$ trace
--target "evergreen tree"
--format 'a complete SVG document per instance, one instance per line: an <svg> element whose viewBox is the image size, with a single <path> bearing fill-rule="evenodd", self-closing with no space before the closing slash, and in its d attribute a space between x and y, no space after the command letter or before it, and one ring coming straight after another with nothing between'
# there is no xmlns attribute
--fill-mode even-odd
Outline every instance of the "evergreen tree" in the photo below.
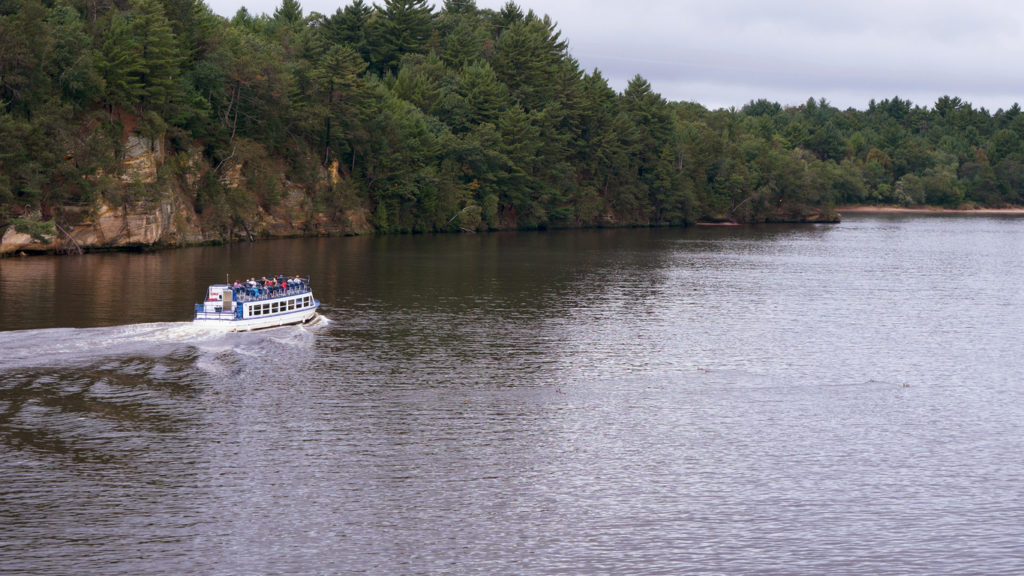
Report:
<svg viewBox="0 0 1024 576"><path fill-rule="evenodd" d="M374 62L378 71L396 71L403 55L413 53L425 52L432 33L433 14L426 0L385 0L383 8L378 8L379 16L379 32L373 48Z"/></svg>
<svg viewBox="0 0 1024 576"><path fill-rule="evenodd" d="M96 67L96 56L92 48L92 41L77 10L64 4L58 4L52 9L49 20L53 28L54 47L49 64L50 70L49 76L58 81L63 99L80 110L93 103L100 97L103 83Z"/></svg>
<svg viewBox="0 0 1024 576"><path fill-rule="evenodd" d="M53 40L47 24L47 11L38 0L16 0L0 4L0 73L0 112L9 111L28 117L32 115L33 103L50 98L51 86L50 79L45 66Z"/></svg>
<svg viewBox="0 0 1024 576"><path fill-rule="evenodd" d="M367 62L371 62L370 41L371 27L370 23L373 9L362 0L356 0L343 9L339 8L331 17L325 19L321 28L325 41L332 45L345 43L350 46Z"/></svg>
<svg viewBox="0 0 1024 576"><path fill-rule="evenodd" d="M527 110L541 108L554 97L558 89L551 80L557 77L567 47L549 17L539 18L531 12L521 21L513 23L501 33L496 42L493 66L500 80L508 86L514 98Z"/></svg>
<svg viewBox="0 0 1024 576"><path fill-rule="evenodd" d="M182 54L169 22L165 17L163 7L157 0L134 0L133 6L135 14L129 24L129 33L132 47L137 53L139 59L138 80L142 87L140 97L135 103L138 114L150 109L167 117L172 113L171 106L176 105L182 96L180 90Z"/></svg>
<svg viewBox="0 0 1024 576"><path fill-rule="evenodd" d="M450 33L446 34L442 41L444 62L457 69L467 66L484 56L485 48L489 39L487 31L478 18L466 17L463 12L452 14L445 14L446 20L454 22Z"/></svg>
<svg viewBox="0 0 1024 576"><path fill-rule="evenodd" d="M274 20L284 23L286 25L297 25L301 23L303 19L303 10L298 0L282 0L282 4L274 12L273 16Z"/></svg>
<svg viewBox="0 0 1024 576"><path fill-rule="evenodd" d="M103 81L103 100L111 112L116 108L131 109L144 98L146 88L143 77L147 70L143 57L134 40L129 18L123 14L113 14L104 35L97 66Z"/></svg>
<svg viewBox="0 0 1024 576"><path fill-rule="evenodd" d="M332 149L343 153L344 131L351 117L355 114L358 103L363 96L362 82L359 77L365 70L367 65L350 46L343 44L332 47L313 70L312 77L321 104L324 127L323 139L324 145L322 165L327 166L333 158Z"/></svg>
<svg viewBox="0 0 1024 576"><path fill-rule="evenodd" d="M448 111L452 127L457 131L464 131L477 124L496 122L499 114L509 106L510 102L507 88L498 79L492 68L485 62L478 62L468 66L459 74L455 92L463 104L462 109Z"/></svg>

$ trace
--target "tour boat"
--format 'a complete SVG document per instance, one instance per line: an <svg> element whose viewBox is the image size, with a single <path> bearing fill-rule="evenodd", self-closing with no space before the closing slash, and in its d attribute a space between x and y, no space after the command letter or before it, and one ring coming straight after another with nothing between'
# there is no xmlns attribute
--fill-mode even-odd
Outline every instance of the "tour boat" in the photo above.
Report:
<svg viewBox="0 0 1024 576"><path fill-rule="evenodd" d="M207 290L205 302L195 305L193 324L221 327L231 331L245 331L311 322L318 317L317 312L320 302L313 297L308 278L287 278L283 277L210 285Z"/></svg>

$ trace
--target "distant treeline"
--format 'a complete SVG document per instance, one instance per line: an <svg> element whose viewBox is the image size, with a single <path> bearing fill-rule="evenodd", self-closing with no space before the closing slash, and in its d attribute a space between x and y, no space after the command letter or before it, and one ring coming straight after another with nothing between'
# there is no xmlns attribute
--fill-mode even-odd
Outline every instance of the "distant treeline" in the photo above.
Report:
<svg viewBox="0 0 1024 576"><path fill-rule="evenodd" d="M305 14L297 0L285 0L273 15L253 16L243 8L230 20L214 15L201 0L0 0L0 226L29 212L60 220L61 207L142 193L116 179L126 132L167 143L160 179L185 180L199 148L203 175L182 187L207 226L228 226L282 202L282 181L304 189L314 210L329 220L355 209L370 215L374 228L384 232L609 225L685 224L701 220L771 221L825 218L841 203L996 207L1024 203L1024 118L1017 103L993 113L953 97L942 97L929 109L898 98L870 102L865 110L839 110L821 98L793 108L758 99L739 109L709 110L697 103L666 101L639 75L617 94L598 70L582 72L552 20L508 3L499 11L479 9L473 0L445 0L439 10L424 0L385 0L379 5L357 0L329 15ZM225 185L226 167L234 167L249 183L243 191Z"/></svg>

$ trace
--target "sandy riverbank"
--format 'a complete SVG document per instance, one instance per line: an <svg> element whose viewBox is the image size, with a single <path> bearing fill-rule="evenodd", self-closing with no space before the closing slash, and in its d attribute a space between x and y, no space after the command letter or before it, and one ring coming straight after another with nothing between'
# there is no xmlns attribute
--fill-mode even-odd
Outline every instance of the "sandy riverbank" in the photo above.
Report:
<svg viewBox="0 0 1024 576"><path fill-rule="evenodd" d="M952 209L937 207L930 207L912 208L893 206L852 205L848 206L837 207L837 212L844 214L864 213L869 214L962 214L997 215L1001 214L1010 215L1024 215L1024 207L998 208Z"/></svg>

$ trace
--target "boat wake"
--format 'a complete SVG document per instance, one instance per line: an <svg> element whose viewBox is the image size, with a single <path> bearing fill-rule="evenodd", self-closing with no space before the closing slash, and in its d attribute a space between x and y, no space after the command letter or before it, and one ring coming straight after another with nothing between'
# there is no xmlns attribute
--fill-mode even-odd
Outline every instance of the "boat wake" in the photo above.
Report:
<svg viewBox="0 0 1024 576"><path fill-rule="evenodd" d="M227 332L217 327L202 327L189 322L168 322L89 328L62 328L0 332L0 373L21 369L82 366L100 363L108 359L127 357L207 357L229 352L244 355L253 355L268 347L286 345L300 348L309 344L313 339L312 323L305 326L291 326L250 333Z"/></svg>

